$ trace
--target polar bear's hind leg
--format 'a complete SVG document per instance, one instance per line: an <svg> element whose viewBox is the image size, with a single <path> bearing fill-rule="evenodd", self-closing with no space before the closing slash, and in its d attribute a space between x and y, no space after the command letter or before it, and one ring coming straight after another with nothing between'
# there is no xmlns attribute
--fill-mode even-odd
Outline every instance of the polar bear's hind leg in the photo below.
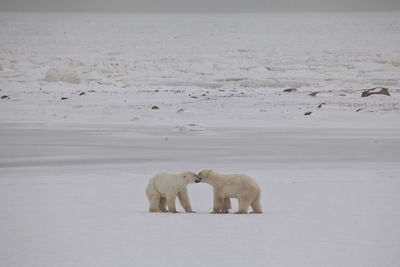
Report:
<svg viewBox="0 0 400 267"><path fill-rule="evenodd" d="M231 210L231 202L230 198L225 198L224 201L222 213L228 213L229 211L230 208Z"/></svg>
<svg viewBox="0 0 400 267"><path fill-rule="evenodd" d="M244 198L239 198L239 208L238 212L234 213L237 214L247 214L248 212L249 207L250 205L250 201L248 199Z"/></svg>
<svg viewBox="0 0 400 267"><path fill-rule="evenodd" d="M260 205L260 200L258 197L256 200L251 203L251 206L253 210L252 213L262 213L261 204Z"/></svg>
<svg viewBox="0 0 400 267"><path fill-rule="evenodd" d="M150 206L149 211L152 212L157 212L159 211L160 197L161 196L151 196L149 200L150 202Z"/></svg>

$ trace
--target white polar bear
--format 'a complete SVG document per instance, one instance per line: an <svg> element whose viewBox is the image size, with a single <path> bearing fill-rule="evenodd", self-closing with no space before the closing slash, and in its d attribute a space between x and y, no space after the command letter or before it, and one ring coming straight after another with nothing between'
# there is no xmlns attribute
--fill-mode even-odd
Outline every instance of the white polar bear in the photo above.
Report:
<svg viewBox="0 0 400 267"><path fill-rule="evenodd" d="M262 213L260 198L261 191L258 185L251 177L240 174L233 174L225 175L219 174L211 170L202 170L199 174L201 181L210 184L214 190L214 206L213 213L227 213L231 207L230 198L238 198L239 202L239 209L237 214L243 214L248 213L249 206L253 208L253 213Z"/></svg>
<svg viewBox="0 0 400 267"><path fill-rule="evenodd" d="M173 213L177 213L175 203L177 195L179 199L182 206L186 212L193 212L189 199L187 191L187 184L194 183L199 183L201 179L200 179L196 173L187 171L179 174L172 174L164 172L160 173L156 175L150 180L146 189L146 194L149 200L150 204L149 212L157 212L159 211L166 212L166 206L168 206L168 211Z"/></svg>

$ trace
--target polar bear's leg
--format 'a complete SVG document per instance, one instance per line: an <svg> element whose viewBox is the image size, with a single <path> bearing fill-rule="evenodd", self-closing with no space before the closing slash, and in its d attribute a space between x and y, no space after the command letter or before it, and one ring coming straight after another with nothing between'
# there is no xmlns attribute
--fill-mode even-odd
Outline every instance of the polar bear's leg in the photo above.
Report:
<svg viewBox="0 0 400 267"><path fill-rule="evenodd" d="M262 213L261 205L260 203L260 199L259 197L251 203L251 206L253 210L252 214L253 213Z"/></svg>
<svg viewBox="0 0 400 267"><path fill-rule="evenodd" d="M149 211L152 212L158 212L159 210L160 196L156 195L154 195L149 197L150 205Z"/></svg>
<svg viewBox="0 0 400 267"><path fill-rule="evenodd" d="M212 214L213 213L221 213L223 209L224 202L225 196L220 194L219 193L219 192L214 191L214 206Z"/></svg>
<svg viewBox="0 0 400 267"><path fill-rule="evenodd" d="M248 210L250 205L250 201L246 198L242 198L244 197L240 198L239 199L239 208L238 212L235 213L238 214L247 214L248 212Z"/></svg>
<svg viewBox="0 0 400 267"><path fill-rule="evenodd" d="M188 194L186 189L184 190L178 194L178 197L180 202L182 206L186 212L193 212L193 210L192 210Z"/></svg>
<svg viewBox="0 0 400 267"><path fill-rule="evenodd" d="M223 206L222 213L228 213L229 211L230 208L231 210L231 202L230 198L225 198L224 201Z"/></svg>
<svg viewBox="0 0 400 267"><path fill-rule="evenodd" d="M166 199L165 197L161 197L160 199L159 206L160 211L164 212L168 211L166 209L167 202L166 204Z"/></svg>
<svg viewBox="0 0 400 267"><path fill-rule="evenodd" d="M176 196L168 196L166 199L167 204L168 208L168 212L176 213L177 212L176 209L175 200L176 202Z"/></svg>

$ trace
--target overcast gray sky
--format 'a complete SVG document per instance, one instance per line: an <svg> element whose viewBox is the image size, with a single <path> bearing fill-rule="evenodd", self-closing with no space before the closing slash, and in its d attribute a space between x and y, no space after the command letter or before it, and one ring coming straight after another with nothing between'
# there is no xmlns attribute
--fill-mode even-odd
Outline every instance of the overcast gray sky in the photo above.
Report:
<svg viewBox="0 0 400 267"><path fill-rule="evenodd" d="M0 0L0 11L67 11L116 12L120 11L125 12L254 12L295 11L383 11L400 10L400 0Z"/></svg>

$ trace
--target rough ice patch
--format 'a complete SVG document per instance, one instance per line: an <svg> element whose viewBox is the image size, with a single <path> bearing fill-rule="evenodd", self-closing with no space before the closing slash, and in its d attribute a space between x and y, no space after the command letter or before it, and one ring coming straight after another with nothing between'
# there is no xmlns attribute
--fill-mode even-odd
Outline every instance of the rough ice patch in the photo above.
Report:
<svg viewBox="0 0 400 267"><path fill-rule="evenodd" d="M67 83L78 84L80 83L80 79L78 75L75 71L69 69L51 68L47 71L44 80L50 82L59 82L59 81Z"/></svg>

